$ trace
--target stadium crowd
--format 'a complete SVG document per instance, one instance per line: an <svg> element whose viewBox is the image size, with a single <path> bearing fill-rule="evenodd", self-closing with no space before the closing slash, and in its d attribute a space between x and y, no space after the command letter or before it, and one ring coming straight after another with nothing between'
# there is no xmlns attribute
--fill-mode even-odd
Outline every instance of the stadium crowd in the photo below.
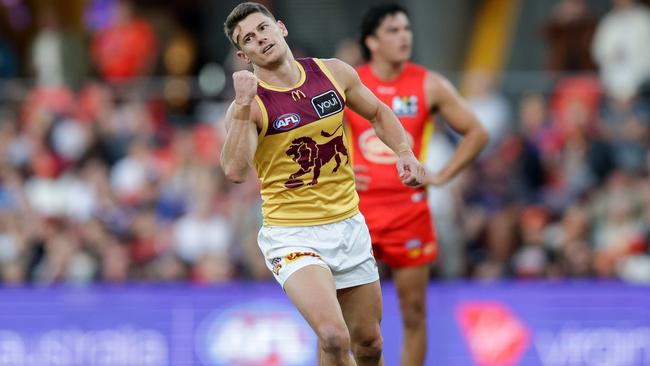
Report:
<svg viewBox="0 0 650 366"><path fill-rule="evenodd" d="M187 281L202 283L271 278L255 243L261 222L260 199L255 178L237 186L226 182L218 163L223 130L220 120L227 95L197 102L167 91L182 89L193 50L192 42L183 34L162 37L146 19L135 16L129 2L118 1L111 21L91 30L87 42L63 30L54 12L42 14L28 61L12 55L9 43L0 40L2 59L30 63L35 82L18 97L13 96L19 88L7 80L0 92L0 285L144 281ZM502 95L496 77L479 71L465 73L464 94L491 137L489 145L475 165L448 186L429 189L440 243L440 257L431 275L441 278L515 279L608 278L650 282L650 52L650 11L646 6L623 0L614 1L614 8L600 20L590 16L583 0L561 0L540 30L540 41L547 42L548 77L554 81L551 90L530 90L516 97ZM439 167L458 137L439 120L429 148L428 167ZM163 74L177 81L152 94L141 77L152 75L153 64L166 64ZM0 76L7 78L18 76L16 68L0 63ZM201 108L185 108L192 103L216 106L211 113L196 113ZM226 74L241 65L225 61ZM345 41L346 54L355 54Z"/></svg>

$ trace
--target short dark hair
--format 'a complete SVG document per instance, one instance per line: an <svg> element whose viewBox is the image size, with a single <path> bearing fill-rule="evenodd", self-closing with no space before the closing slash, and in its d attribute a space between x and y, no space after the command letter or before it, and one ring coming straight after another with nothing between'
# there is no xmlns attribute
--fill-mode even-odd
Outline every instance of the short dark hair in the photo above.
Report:
<svg viewBox="0 0 650 366"><path fill-rule="evenodd" d="M395 3L389 3L385 4L373 6L366 10L362 18L360 29L360 45L363 57L368 62L371 58L371 54L365 43L366 38L374 34L382 22L387 16L402 13L408 16L408 11L400 5Z"/></svg>
<svg viewBox="0 0 650 366"><path fill-rule="evenodd" d="M232 10L226 19L224 23L224 31L226 35L230 41L236 48L240 48L236 41L232 39L233 32L238 23L243 20L251 14L256 13L261 13L269 17L275 21L275 18L271 12L263 5L258 3L252 2L246 2L238 5Z"/></svg>

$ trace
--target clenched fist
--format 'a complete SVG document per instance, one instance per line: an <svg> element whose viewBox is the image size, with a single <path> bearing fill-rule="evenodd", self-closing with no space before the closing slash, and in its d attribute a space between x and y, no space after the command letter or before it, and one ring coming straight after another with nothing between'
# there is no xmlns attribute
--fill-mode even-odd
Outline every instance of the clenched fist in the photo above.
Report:
<svg viewBox="0 0 650 366"><path fill-rule="evenodd" d="M242 105L249 105L253 100L257 92L257 88L259 80L252 72L245 70L241 70L233 73L233 78L235 94L235 103Z"/></svg>
<svg viewBox="0 0 650 366"><path fill-rule="evenodd" d="M400 179L401 179L403 184L410 186L415 187L421 186L425 181L426 174L425 170L415 156L409 151L399 155L399 159L397 163L397 167Z"/></svg>

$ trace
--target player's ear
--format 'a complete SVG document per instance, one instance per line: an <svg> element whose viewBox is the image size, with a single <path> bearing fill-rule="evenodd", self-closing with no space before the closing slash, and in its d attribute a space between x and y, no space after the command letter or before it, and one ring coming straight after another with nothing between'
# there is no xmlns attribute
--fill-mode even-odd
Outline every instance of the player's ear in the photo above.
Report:
<svg viewBox="0 0 650 366"><path fill-rule="evenodd" d="M245 62L249 65L251 64L251 60L248 57L243 51L239 50L236 53L236 55L237 57Z"/></svg>
<svg viewBox="0 0 650 366"><path fill-rule="evenodd" d="M379 47L378 40L372 35L370 35L365 38L364 42L366 46L371 52L376 52Z"/></svg>
<svg viewBox="0 0 650 366"><path fill-rule="evenodd" d="M288 31L285 25L282 21L278 20L277 23L278 27L280 28L282 33L284 37L287 37L288 35Z"/></svg>

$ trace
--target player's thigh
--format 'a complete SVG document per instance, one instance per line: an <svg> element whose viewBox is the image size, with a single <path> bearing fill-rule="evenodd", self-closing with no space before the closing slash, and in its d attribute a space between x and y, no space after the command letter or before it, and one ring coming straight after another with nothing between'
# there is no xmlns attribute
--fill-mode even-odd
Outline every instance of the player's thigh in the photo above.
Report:
<svg viewBox="0 0 650 366"><path fill-rule="evenodd" d="M320 265L307 265L293 273L284 283L284 289L287 295L306 320L319 336L324 332L341 332L346 331L346 327L341 309L337 299L336 291L334 281L330 270Z"/></svg>
<svg viewBox="0 0 650 366"><path fill-rule="evenodd" d="M382 317L382 297L380 283L378 280L370 283L354 287L342 289L338 290L338 297L345 321L348 327L353 342L363 342L375 341L381 337L380 325Z"/></svg>
<svg viewBox="0 0 650 366"><path fill-rule="evenodd" d="M405 267L393 268L392 273L393 280L395 285L402 309L409 308L416 308L416 310L424 311L423 307L424 307L427 285L429 281L429 275L430 267L428 263L422 265Z"/></svg>

